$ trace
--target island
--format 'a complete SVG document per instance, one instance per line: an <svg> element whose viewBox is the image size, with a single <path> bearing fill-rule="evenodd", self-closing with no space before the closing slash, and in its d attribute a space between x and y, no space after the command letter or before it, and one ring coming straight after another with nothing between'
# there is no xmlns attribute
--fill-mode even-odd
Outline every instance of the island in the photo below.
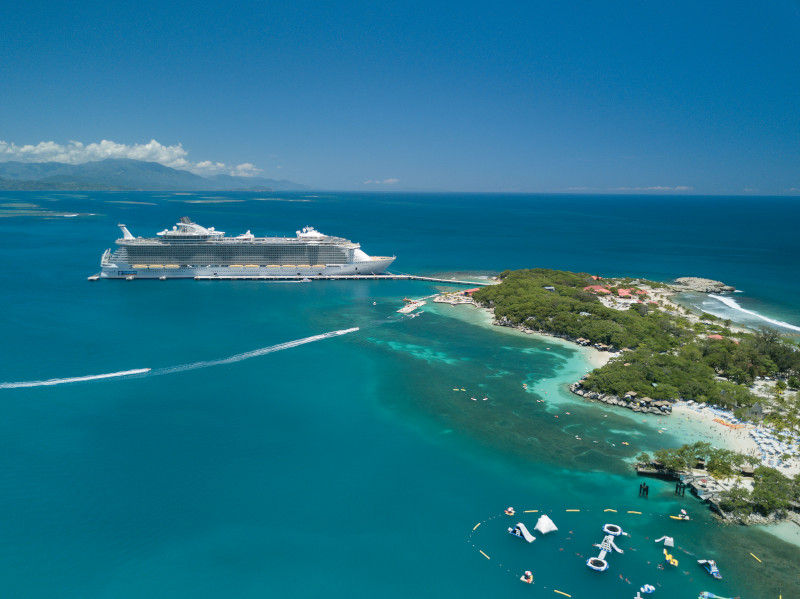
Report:
<svg viewBox="0 0 800 599"><path fill-rule="evenodd" d="M741 452L713 448L705 444L659 450L653 458L641 454L638 467L641 472L685 481L699 474L710 490L694 488L724 518L731 515L744 522L787 517L791 507L800 508L800 392L800 349L796 338L783 336L773 329L751 330L707 313L697 313L676 303L675 296L681 292L722 293L733 291L733 287L708 279L686 276L669 283L630 277L612 277L540 268L501 272L495 285L441 295L433 301L473 304L493 312L494 324L556 337L605 352L608 360L569 387L578 396L646 414L669 416L675 411L710 420L741 440ZM696 469L707 461L711 471Z"/></svg>

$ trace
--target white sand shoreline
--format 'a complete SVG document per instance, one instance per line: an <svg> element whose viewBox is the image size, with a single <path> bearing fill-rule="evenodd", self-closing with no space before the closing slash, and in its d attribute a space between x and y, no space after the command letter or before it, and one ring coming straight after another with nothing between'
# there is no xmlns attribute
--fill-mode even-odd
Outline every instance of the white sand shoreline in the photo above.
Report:
<svg viewBox="0 0 800 599"><path fill-rule="evenodd" d="M695 426L700 429L693 432L699 441L705 441L710 442L714 445L748 455L756 455L758 449L754 440L749 435L747 428L734 429L714 421L715 415L709 412L696 411L682 404L674 404L671 416L664 419L671 425L666 429L681 428L685 423L691 427ZM687 433L691 429L684 429Z"/></svg>

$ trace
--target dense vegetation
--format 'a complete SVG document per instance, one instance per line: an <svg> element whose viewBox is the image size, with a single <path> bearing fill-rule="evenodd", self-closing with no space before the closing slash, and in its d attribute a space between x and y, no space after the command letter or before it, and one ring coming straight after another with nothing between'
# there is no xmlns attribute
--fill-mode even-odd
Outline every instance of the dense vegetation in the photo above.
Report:
<svg viewBox="0 0 800 599"><path fill-rule="evenodd" d="M677 346L692 336L686 320L651 308L646 304L637 304L634 309L622 311L607 307L592 293L583 288L596 283L589 274L545 269L518 270L501 273L502 284L484 287L473 295L477 301L493 306L497 318L538 330L574 339L582 337L594 343L601 343L620 348L634 348L643 345L663 351ZM611 285L610 290L615 291L618 285ZM554 292L545 288L553 286Z"/></svg>
<svg viewBox="0 0 800 599"><path fill-rule="evenodd" d="M722 510L745 519L753 514L768 516L785 512L792 502L800 502L800 474L791 479L775 469L764 466L757 466L753 472L753 490L737 484L729 491L721 492L719 504ZM736 452L714 448L708 443L700 442L671 449L659 449L652 458L646 453L640 454L637 459L641 463L649 464L653 461L667 470L676 472L687 471L695 467L700 460L704 460L707 472L717 478L726 478L738 476L744 464L756 465L759 460Z"/></svg>
<svg viewBox="0 0 800 599"><path fill-rule="evenodd" d="M583 288L597 283L589 274L543 269L502 272L500 285L488 286L474 293L475 300L492 307L498 320L571 339L584 338L593 343L602 343L617 349L628 349L622 359L615 360L589 374L582 384L585 389L620 396L632 391L640 397L664 400L690 399L738 409L753 405L757 399L747 388L756 377L781 376L787 380L778 382L778 388L797 387L800 382L800 351L773 331L733 334L723 321L704 313L700 322L692 322L676 310L664 310L650 303L636 303L628 310L619 310L605 306L598 297ZM628 287L637 282L629 279L602 280L607 289L615 292L618 287ZM649 281L640 281L651 288L661 284ZM721 339L707 338L709 333L721 335Z"/></svg>
<svg viewBox="0 0 800 599"><path fill-rule="evenodd" d="M697 465L702 460L708 473L716 478L726 478L737 474L743 465L749 464L754 466L760 462L756 458L728 450L715 448L706 442L696 442L696 443L674 448L657 450L652 458L646 453L640 454L636 459L641 463L648 464L652 462L671 472L680 472L694 469Z"/></svg>

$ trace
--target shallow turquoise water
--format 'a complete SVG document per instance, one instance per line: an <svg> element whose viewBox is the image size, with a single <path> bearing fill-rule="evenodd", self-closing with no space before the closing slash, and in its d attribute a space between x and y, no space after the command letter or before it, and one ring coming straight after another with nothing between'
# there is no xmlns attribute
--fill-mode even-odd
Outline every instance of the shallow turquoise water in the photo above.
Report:
<svg viewBox="0 0 800 599"><path fill-rule="evenodd" d="M1 391L0 568L9 597L409 596L552 596L555 587L578 597L629 597L645 582L661 585L658 596L695 598L700 590L753 597L800 596L795 567L799 551L760 531L718 526L695 499L675 499L670 485L652 481L648 500L637 498L638 482L624 462L643 448L675 441L629 415L578 401L563 391L585 362L575 349L470 323L478 319L437 307L411 320L396 315L402 296L431 294L435 286L411 282L322 282L300 285L253 282L85 282L122 219L138 234L152 234L185 213L219 229L288 232L305 223L361 241L368 253L398 253L397 271L460 270L536 265L616 272L627 268L646 274L647 257L623 248L583 247L551 231L567 230L566 217L579 218L581 206L552 205L542 214L541 198L500 197L489 207L474 197L389 196L309 198L312 202L255 201L256 194L230 194L237 204L184 204L152 194L92 194L88 197L4 193L3 202L30 201L51 209L98 214L72 218L19 217L0 219L2 355L0 381L25 381L169 366L216 359L331 330L360 326L361 331L231 364L173 374ZM652 275L698 274L756 282L760 265L740 267L721 250L690 261L697 244L685 241L680 252L667 242ZM489 519L470 537L473 526L508 506L550 510L561 532L525 547L505 533L506 518ZM589 572L583 563L610 517L605 508L644 512L614 516L633 534L604 576ZM657 570L658 550L651 538L671 533L686 551L676 571ZM602 216L607 228L618 222L648 230L657 247L654 225L631 215L629 198L614 205L625 217ZM698 557L716 557L726 579L716 584L691 563ZM786 251L779 223L774 246L763 236L754 255L769 259ZM505 213L529 215L520 233L506 234ZM531 588L515 580L522 569L533 569L537 582ZM684 506L693 521L679 524L664 517ZM758 295L786 320L793 307ZM152 201L156 206L111 205L108 200ZM796 279L787 280L779 295L795 292Z"/></svg>

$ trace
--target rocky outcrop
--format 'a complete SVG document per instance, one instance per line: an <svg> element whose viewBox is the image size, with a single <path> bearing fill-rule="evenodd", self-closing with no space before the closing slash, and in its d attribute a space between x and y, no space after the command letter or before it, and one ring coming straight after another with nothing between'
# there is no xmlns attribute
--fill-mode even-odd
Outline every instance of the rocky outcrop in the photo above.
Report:
<svg viewBox="0 0 800 599"><path fill-rule="evenodd" d="M592 347L601 351L613 353L618 352L614 346L600 343L593 343L588 339L580 338L576 338L568 335L556 333L528 327L522 324L515 324L506 316L494 319L492 324L499 326L506 326L528 334L537 334L561 339L587 347Z"/></svg>
<svg viewBox="0 0 800 599"><path fill-rule="evenodd" d="M611 394L606 394L583 388L581 380L569 386L570 391L575 394L587 399L629 409L635 412L655 414L660 415L671 414L672 410L671 404L666 401L659 401L648 398L638 398L635 393L630 393L622 397Z"/></svg>
<svg viewBox="0 0 800 599"><path fill-rule="evenodd" d="M697 277L682 277L674 280L676 289L690 291L705 293L717 293L732 292L736 289L720 281Z"/></svg>

